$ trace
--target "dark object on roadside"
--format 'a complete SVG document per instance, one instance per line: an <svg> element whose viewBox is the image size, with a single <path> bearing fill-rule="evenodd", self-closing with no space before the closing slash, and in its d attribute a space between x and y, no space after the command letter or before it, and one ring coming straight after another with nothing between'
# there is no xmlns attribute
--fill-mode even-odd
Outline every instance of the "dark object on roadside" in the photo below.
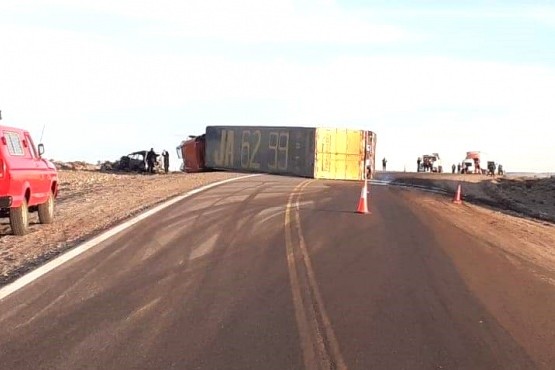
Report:
<svg viewBox="0 0 555 370"><path fill-rule="evenodd" d="M487 175L490 176L495 176L496 169L496 165L494 161L488 161L487 164L487 170L488 168Z"/></svg>
<svg viewBox="0 0 555 370"><path fill-rule="evenodd" d="M149 168L148 163L148 157L149 151L145 150L140 150L121 157L118 161L112 162L105 162L101 165L100 170L106 172L110 172L114 171L119 172L132 172L143 173L151 171L153 173L158 173L162 172L162 163L163 159L154 152L154 158L152 164L152 168Z"/></svg>
<svg viewBox="0 0 555 370"><path fill-rule="evenodd" d="M138 172L145 172L147 169L147 151L143 150L144 151L139 151L131 153L126 156L121 156L117 169L121 171Z"/></svg>

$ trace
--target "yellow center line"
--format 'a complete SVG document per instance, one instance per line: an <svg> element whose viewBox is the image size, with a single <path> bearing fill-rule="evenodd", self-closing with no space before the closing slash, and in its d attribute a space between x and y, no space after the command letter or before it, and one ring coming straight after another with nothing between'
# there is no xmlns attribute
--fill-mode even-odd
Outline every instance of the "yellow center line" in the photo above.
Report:
<svg viewBox="0 0 555 370"><path fill-rule="evenodd" d="M288 265L296 319L301 342L304 363L306 369L347 369L340 351L339 345L323 303L321 295L315 276L310 258L302 231L299 212L301 193L313 180L308 180L297 185L291 194L286 208L285 219L285 237ZM295 235L298 240L298 248L294 242ZM301 261L301 265L297 266L297 261ZM306 270L306 274L301 273ZM294 236L293 229L296 231Z"/></svg>
<svg viewBox="0 0 555 370"><path fill-rule="evenodd" d="M288 267L296 319L298 329L301 343L301 347L305 368L308 370L317 369L316 364L316 358L313 341L309 327L307 315L304 309L301 290L296 265L292 238L291 221L291 212L293 200L296 193L302 186L304 182L296 186L290 196L287 205L285 215L285 237L287 257Z"/></svg>
<svg viewBox="0 0 555 370"><path fill-rule="evenodd" d="M299 246L303 256L303 260L305 264L308 275L308 281L313 292L316 303L320 310L320 316L322 320L327 338L332 354L336 369L347 369L347 367L342 356L340 349L339 344L334 332L322 298L312 265L311 261L301 227L299 210L300 194L299 195L296 202L296 225L299 241Z"/></svg>

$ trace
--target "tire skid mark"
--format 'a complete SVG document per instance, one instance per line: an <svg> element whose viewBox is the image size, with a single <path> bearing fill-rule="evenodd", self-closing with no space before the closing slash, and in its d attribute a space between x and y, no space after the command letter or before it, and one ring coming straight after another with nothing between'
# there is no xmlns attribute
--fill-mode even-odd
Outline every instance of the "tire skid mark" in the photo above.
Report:
<svg viewBox="0 0 555 370"><path fill-rule="evenodd" d="M339 369L346 370L347 366L344 361L330 321L324 306L302 231L299 212L300 208L300 200L303 190L314 180L308 180L299 184L290 195L285 214L285 235L287 259L296 320L300 338L304 364L307 370Z"/></svg>

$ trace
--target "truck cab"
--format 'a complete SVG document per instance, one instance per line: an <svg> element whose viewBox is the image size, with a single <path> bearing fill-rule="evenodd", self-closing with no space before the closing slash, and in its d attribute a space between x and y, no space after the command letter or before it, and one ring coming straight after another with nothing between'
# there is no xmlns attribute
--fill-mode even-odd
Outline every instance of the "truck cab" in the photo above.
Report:
<svg viewBox="0 0 555 370"><path fill-rule="evenodd" d="M462 165L461 172L465 174L468 174L475 173L476 169L476 164L474 159L467 158L462 161Z"/></svg>
<svg viewBox="0 0 555 370"><path fill-rule="evenodd" d="M0 216L9 218L12 231L15 235L26 235L29 230L29 212L38 212L40 222L44 224L52 223L54 215L54 201L58 193L58 177L56 167L49 161L43 158L44 146L40 144L36 147L28 131L22 129L0 125Z"/></svg>
<svg viewBox="0 0 555 370"><path fill-rule="evenodd" d="M198 136L189 136L189 140L184 140L177 148L177 157L183 160L182 170L185 172L202 172L207 170L205 159L205 134Z"/></svg>
<svg viewBox="0 0 555 370"><path fill-rule="evenodd" d="M462 163L462 173L485 174L494 174L496 165L495 161L492 161L486 153L477 151L471 151L467 153L466 157Z"/></svg>
<svg viewBox="0 0 555 370"><path fill-rule="evenodd" d="M426 154L422 156L422 161L420 165L419 172L430 172L441 173L443 172L443 168L440 157L438 153L434 153L430 154Z"/></svg>

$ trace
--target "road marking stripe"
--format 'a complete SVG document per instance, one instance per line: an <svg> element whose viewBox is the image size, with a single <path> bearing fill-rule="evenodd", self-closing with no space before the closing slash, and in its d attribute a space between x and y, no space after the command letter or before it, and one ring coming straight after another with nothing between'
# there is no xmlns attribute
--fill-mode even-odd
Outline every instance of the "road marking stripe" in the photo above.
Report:
<svg viewBox="0 0 555 370"><path fill-rule="evenodd" d="M304 256L301 251L301 255L298 257L307 273L303 274L305 284L302 290L305 294L303 299L305 303L304 307L308 312L310 326L315 349L316 349L316 360L319 369L329 369L333 368L331 364L333 364L332 357L326 347L326 343L324 335L321 330L321 316L319 316L319 310L316 309L312 287L313 285L310 281L310 275L308 271ZM299 238L299 228L298 224L299 220L298 209L301 196L303 192L312 181L313 180L308 180L300 188L296 195L296 199L293 206L293 217L294 227ZM298 252L301 248L296 248Z"/></svg>
<svg viewBox="0 0 555 370"><path fill-rule="evenodd" d="M293 192L290 194L285 213L285 236L287 260L291 286L295 314L298 330L300 336L301 346L305 368L307 370L317 369L313 341L309 327L307 318L303 303L301 290L296 265L292 238L291 221L291 212L294 195L302 186L304 181L294 188Z"/></svg>
<svg viewBox="0 0 555 370"><path fill-rule="evenodd" d="M301 346L305 368L310 370L315 369L328 369L333 368L343 370L347 369L339 348L338 342L332 328L324 306L301 229L299 212L301 195L303 191L313 180L307 180L296 186L290 195L285 214L285 235L287 258L296 319L301 342ZM297 267L297 261L301 261L307 273L299 277L300 272ZM295 248L293 240L293 227L299 242L299 247ZM300 250L300 257L295 256L295 250ZM324 334L320 326L324 326ZM326 342L330 348L326 349Z"/></svg>
<svg viewBox="0 0 555 370"><path fill-rule="evenodd" d="M125 222L106 231L90 240L75 247L51 261L40 267L26 274L15 281L0 289L0 301L56 268L108 239L148 217L184 199L214 187L231 182L256 176L261 176L258 174L253 174L224 180L206 185L192 190L182 195L177 196L145 212L140 214Z"/></svg>
<svg viewBox="0 0 555 370"><path fill-rule="evenodd" d="M295 206L296 212L295 222L299 240L299 246L301 251L308 275L308 280L316 301L317 307L319 307L321 317L329 345L332 352L332 358L335 365L335 369L344 370L347 368L340 350L339 344L334 332L321 295L315 275L302 231L299 212L300 210L300 194L297 198ZM306 184L309 185L310 181Z"/></svg>

